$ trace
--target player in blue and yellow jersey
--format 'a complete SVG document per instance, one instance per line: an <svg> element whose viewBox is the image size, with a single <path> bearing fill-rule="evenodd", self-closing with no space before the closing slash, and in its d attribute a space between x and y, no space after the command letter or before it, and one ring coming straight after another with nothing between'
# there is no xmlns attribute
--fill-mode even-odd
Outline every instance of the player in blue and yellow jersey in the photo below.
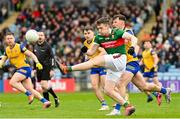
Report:
<svg viewBox="0 0 180 119"><path fill-rule="evenodd" d="M144 73L143 75L145 80L147 81L151 78L152 78L154 83L159 86L161 86L163 85L159 82L157 74L157 70L158 66L157 68L158 62L159 60L157 55L155 51L152 49L152 45L151 45L150 41L146 41L148 42L144 42L144 47L145 49L142 54L142 63L143 63L145 67L144 69ZM149 102L153 100L153 99L150 93L148 93L148 97L147 102ZM157 93L153 92L153 96L154 94L157 98ZM160 99L161 96L162 95L158 95Z"/></svg>
<svg viewBox="0 0 180 119"><path fill-rule="evenodd" d="M145 82L143 77L139 70L140 70L139 62L137 57L136 54L138 51L139 47L137 45L136 48L132 47L131 46L132 41L125 39L126 43L126 51L127 59L126 70L121 76L121 78L119 82L118 86L121 96L125 98L126 94L126 88L122 86L127 86L128 82L130 82L130 81L134 84L142 91L155 91L160 92L164 94L166 94L167 100L170 99L170 94L171 90L167 88L167 89L164 88L156 85L154 84L147 83ZM131 34L133 34L132 30L125 28L125 23L126 19L124 15L119 14L114 16L112 22L112 26L115 28L122 29ZM114 110L110 113L107 115L119 115L120 113L120 109L121 105L117 104ZM124 81L125 80L127 81Z"/></svg>
<svg viewBox="0 0 180 119"><path fill-rule="evenodd" d="M11 78L9 83L10 83L11 86L15 88L21 92L26 94L27 95L29 100L29 104L31 104L34 96L38 99L43 103L43 108L47 108L50 107L51 103L40 95L40 93L33 89L32 83L31 80L31 69L30 65L26 62L26 56L28 56L32 58L35 62L36 63L36 67L41 70L43 68L41 64L39 62L36 56L31 52L24 47L24 46L17 43L15 43L15 39L13 33L9 32L5 34L5 42L7 45L6 49L5 50L5 54L0 61L0 69L8 58L9 60L9 62L16 67L16 71Z"/></svg>
<svg viewBox="0 0 180 119"><path fill-rule="evenodd" d="M109 109L108 105L107 105L101 90L102 86L103 88L105 78L106 76L106 69L102 67L93 67L95 68L91 68L90 77L92 86L96 95L96 96L101 103L102 105L100 109L98 110L109 110ZM84 42L84 47L80 50L84 53L88 52L87 51L91 46L94 42L94 38L95 38L94 34L93 29L91 26L87 26L83 29L83 33L86 40ZM94 54L91 56L87 56L89 60L90 59L93 58L99 55L103 55L107 53L106 52L103 48L99 47L95 54Z"/></svg>

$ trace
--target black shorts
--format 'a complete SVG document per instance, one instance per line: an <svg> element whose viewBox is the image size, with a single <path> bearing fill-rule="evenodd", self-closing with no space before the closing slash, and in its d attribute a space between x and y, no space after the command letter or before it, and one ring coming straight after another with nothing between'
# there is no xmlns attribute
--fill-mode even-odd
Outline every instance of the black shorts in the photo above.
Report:
<svg viewBox="0 0 180 119"><path fill-rule="evenodd" d="M44 66L42 70L37 70L37 79L39 83L41 80L48 80L46 81L50 80L50 72L51 68L45 67Z"/></svg>

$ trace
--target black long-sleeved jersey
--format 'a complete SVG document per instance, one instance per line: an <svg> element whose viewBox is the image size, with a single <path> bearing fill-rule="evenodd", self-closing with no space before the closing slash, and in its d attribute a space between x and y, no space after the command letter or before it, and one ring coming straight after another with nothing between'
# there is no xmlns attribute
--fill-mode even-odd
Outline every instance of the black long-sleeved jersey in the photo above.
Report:
<svg viewBox="0 0 180 119"><path fill-rule="evenodd" d="M44 67L52 67L52 60L54 56L53 57L53 53L50 45L45 41L46 42L42 42L44 43L40 45L38 44L37 43L34 47L34 52L37 57L39 61L43 66Z"/></svg>

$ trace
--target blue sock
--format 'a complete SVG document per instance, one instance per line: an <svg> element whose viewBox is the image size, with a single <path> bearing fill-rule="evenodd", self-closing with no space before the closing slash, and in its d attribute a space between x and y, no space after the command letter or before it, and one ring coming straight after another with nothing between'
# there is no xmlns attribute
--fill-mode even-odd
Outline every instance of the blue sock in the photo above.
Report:
<svg viewBox="0 0 180 119"><path fill-rule="evenodd" d="M43 103L47 102L48 101L44 98L43 98L39 100Z"/></svg>
<svg viewBox="0 0 180 119"><path fill-rule="evenodd" d="M156 92L152 92L152 93L156 98L158 95L158 93Z"/></svg>
<svg viewBox="0 0 180 119"><path fill-rule="evenodd" d="M168 93L167 92L166 88L161 88L161 89L160 93L164 94Z"/></svg>
<svg viewBox="0 0 180 119"><path fill-rule="evenodd" d="M101 102L102 106L107 105L105 100L102 100Z"/></svg>
<svg viewBox="0 0 180 119"><path fill-rule="evenodd" d="M28 97L29 96L32 94L31 92L27 90L25 93Z"/></svg>
<svg viewBox="0 0 180 119"><path fill-rule="evenodd" d="M116 110L120 110L121 106L118 102L115 107Z"/></svg>

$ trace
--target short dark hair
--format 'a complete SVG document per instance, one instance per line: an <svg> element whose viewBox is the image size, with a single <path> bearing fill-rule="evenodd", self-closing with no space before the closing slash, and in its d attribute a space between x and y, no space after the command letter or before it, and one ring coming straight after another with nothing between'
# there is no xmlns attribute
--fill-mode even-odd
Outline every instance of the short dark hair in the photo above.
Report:
<svg viewBox="0 0 180 119"><path fill-rule="evenodd" d="M12 32L6 32L5 34L5 38L7 35L13 35L14 37L14 33Z"/></svg>
<svg viewBox="0 0 180 119"><path fill-rule="evenodd" d="M93 31L95 29L91 26L86 26L83 28L83 32L86 31L90 30Z"/></svg>
<svg viewBox="0 0 180 119"><path fill-rule="evenodd" d="M96 22L96 25L105 24L110 24L110 18L108 17L103 17L99 18Z"/></svg>
<svg viewBox="0 0 180 119"><path fill-rule="evenodd" d="M126 19L125 15L121 14L117 14L119 15L114 15L113 18L114 21L117 17L120 21L121 20L126 21Z"/></svg>

